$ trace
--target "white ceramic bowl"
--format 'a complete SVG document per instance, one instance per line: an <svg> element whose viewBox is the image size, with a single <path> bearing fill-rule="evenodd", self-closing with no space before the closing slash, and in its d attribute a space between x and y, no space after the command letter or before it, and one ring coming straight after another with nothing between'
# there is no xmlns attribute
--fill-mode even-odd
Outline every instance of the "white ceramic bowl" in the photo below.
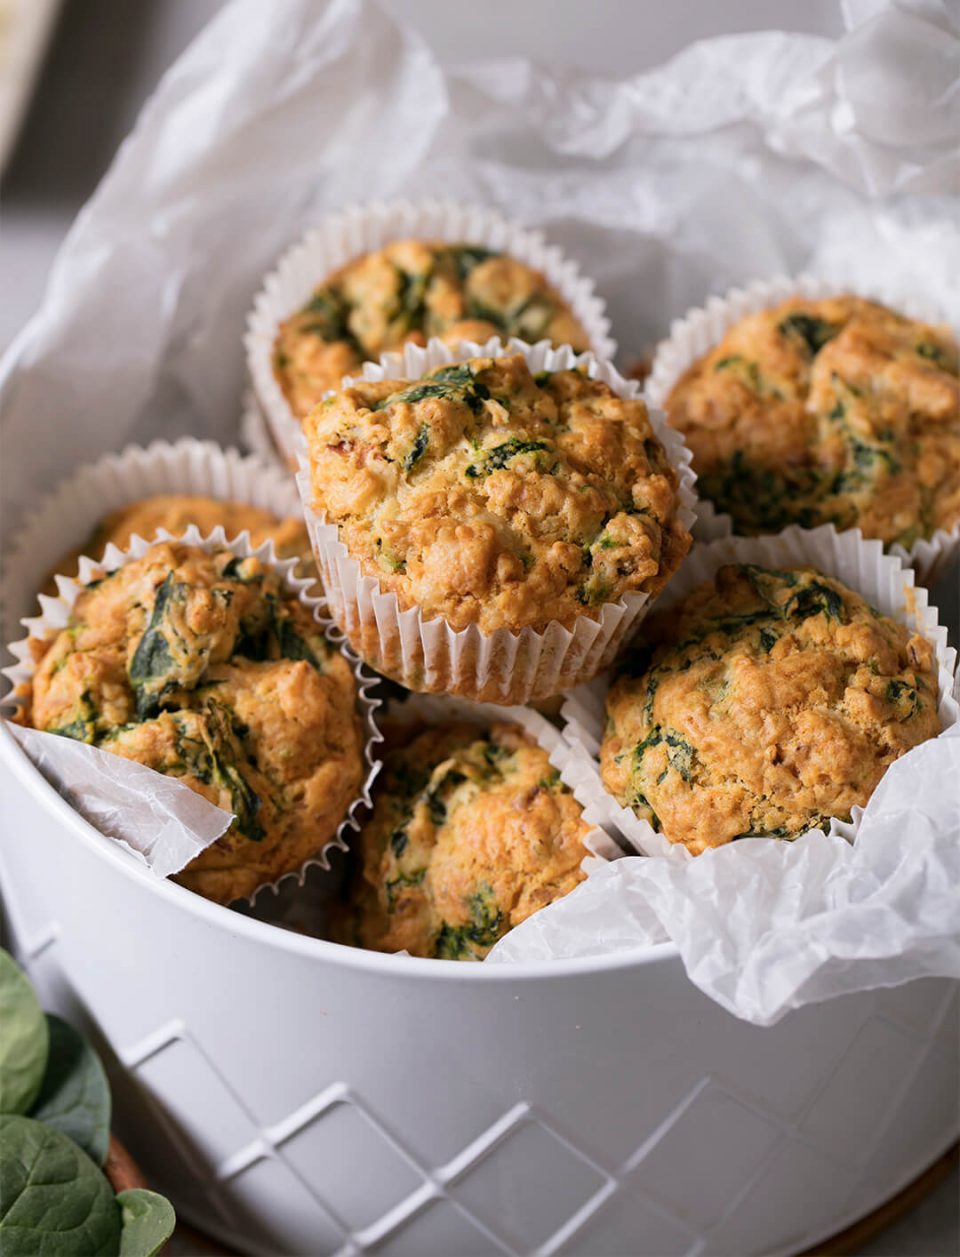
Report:
<svg viewBox="0 0 960 1257"><path fill-rule="evenodd" d="M957 984L929 979L886 991L846 996L790 1014L773 1029L758 1029L733 1018L691 986L671 945L614 958L543 965L489 966L378 955L317 941L239 916L152 876L95 831L56 794L0 725L0 875L13 942L49 1008L87 1013L100 1032L115 1084L118 1131L136 1151L151 1181L171 1194L181 1215L242 1252L473 1257L478 1254L775 1254L802 1251L877 1207L933 1161L957 1137Z"/></svg>

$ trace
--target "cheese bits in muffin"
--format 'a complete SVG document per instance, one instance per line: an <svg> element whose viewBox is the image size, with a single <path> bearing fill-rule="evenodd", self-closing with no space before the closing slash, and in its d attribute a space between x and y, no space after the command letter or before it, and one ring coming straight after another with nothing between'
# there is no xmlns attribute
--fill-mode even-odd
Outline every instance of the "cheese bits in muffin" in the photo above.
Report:
<svg viewBox="0 0 960 1257"><path fill-rule="evenodd" d="M327 278L303 308L282 323L274 345L274 374L294 414L302 420L327 390L338 387L344 375L355 373L362 363L406 343L425 344L431 336L453 343L463 340L483 342L496 335L533 342L546 339L582 350L589 349L587 334L561 296L540 273L509 255L474 245L402 240L357 258Z"/></svg>
<svg viewBox="0 0 960 1257"><path fill-rule="evenodd" d="M523 356L474 359L436 369L420 380L360 382L331 396L312 411L306 425L314 502L364 571L397 596L402 610L418 606L426 619L442 616L455 631L476 624L482 631L544 629L554 620L569 628L581 616L597 617L603 604L633 592L657 593L677 568L691 541L679 517L678 480L640 399L621 399L608 385L575 368L532 375Z"/></svg>
<svg viewBox="0 0 960 1257"><path fill-rule="evenodd" d="M79 592L67 627L37 648L38 658L29 699L20 719L36 728L82 741L174 777L236 817L226 834L189 864L176 880L211 899L228 903L304 863L332 838L360 789L364 771L363 739L354 674L346 659L324 636L309 609L284 588L280 575L255 557L242 559L227 550L211 553L181 544L161 543Z"/></svg>
<svg viewBox="0 0 960 1257"><path fill-rule="evenodd" d="M342 941L382 951L405 950L416 956L466 960L482 958L503 934L545 905L568 893L584 876L579 864L588 852L582 843L590 830L573 795L563 785L546 752L515 725L498 722L486 730L467 725L430 727L387 756L375 794L374 813L362 830L360 844L361 868Z"/></svg>
<svg viewBox="0 0 960 1257"><path fill-rule="evenodd" d="M696 853L748 835L791 838L834 817L848 820L853 806L864 806L890 763L939 731L936 660L930 643L868 605L859 595L814 569L771 570L751 565L727 566L668 611L651 615L644 623L640 644L609 691L600 760L602 780L612 795L672 841Z"/></svg>
<svg viewBox="0 0 960 1257"><path fill-rule="evenodd" d="M162 529L177 537L194 524L204 537L221 525L230 540L244 531L250 531L252 546L257 547L267 540L272 540L278 559L299 558L296 576L304 579L316 574L308 535L302 517L279 518L270 511L244 502L217 499L199 495L161 494L134 501L105 516L82 545L59 561L43 592L56 593L53 574L76 576L79 557L85 555L98 561L111 543L121 550L127 549L134 534L149 541Z"/></svg>
<svg viewBox="0 0 960 1257"><path fill-rule="evenodd" d="M693 452L699 492L732 517L735 531L745 534L775 532L794 522L806 528L832 522L839 528L859 527L866 537L907 546L960 522L960 390L957 342L947 329L910 320L877 303L849 296L823 300L795 299L740 320L710 352L693 364L675 385L665 405L672 424L683 433Z"/></svg>

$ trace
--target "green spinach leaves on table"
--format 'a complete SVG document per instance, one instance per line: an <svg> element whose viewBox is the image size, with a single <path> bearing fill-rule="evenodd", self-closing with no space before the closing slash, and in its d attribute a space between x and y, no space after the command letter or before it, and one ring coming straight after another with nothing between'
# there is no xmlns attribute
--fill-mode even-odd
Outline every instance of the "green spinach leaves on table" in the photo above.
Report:
<svg viewBox="0 0 960 1257"><path fill-rule="evenodd" d="M137 1188L116 1195L103 1169L110 1140L111 1100L105 1071L93 1048L75 1029L53 1014L44 1014L27 979L9 955L0 950L0 1252L6 1257L86 1257L155 1257L174 1230L175 1216L171 1204L155 1193Z"/></svg>

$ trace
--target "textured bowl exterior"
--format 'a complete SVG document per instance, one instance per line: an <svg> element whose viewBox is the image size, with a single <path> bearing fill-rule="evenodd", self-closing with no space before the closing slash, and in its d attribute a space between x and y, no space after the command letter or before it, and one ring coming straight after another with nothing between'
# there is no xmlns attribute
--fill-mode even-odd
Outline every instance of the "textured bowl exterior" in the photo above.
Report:
<svg viewBox="0 0 960 1257"><path fill-rule="evenodd" d="M837 999L790 1014L770 1030L737 1021L693 987L670 945L612 959L539 966L471 966L382 956L344 949L247 920L152 877L91 829L34 770L5 728L0 727L0 879L12 941L48 1007L90 1018L114 1078L117 1131L135 1150L150 1181L170 1194L180 1214L245 1253L444 1255L555 1253L657 1255L796 1253L834 1233L897 1192L957 1138L957 984L935 979Z"/></svg>

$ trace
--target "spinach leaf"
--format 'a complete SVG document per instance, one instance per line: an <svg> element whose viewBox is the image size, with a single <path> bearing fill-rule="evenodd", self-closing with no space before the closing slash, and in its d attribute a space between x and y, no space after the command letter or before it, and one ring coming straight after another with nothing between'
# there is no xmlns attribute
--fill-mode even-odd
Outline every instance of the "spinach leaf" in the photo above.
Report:
<svg viewBox="0 0 960 1257"><path fill-rule="evenodd" d="M500 256L499 253L480 246L458 245L451 248L450 253L454 260L461 281L465 281L476 266L492 258Z"/></svg>
<svg viewBox="0 0 960 1257"><path fill-rule="evenodd" d="M0 1063L0 1114L20 1114L28 1111L40 1092L48 1057L49 1045L48 1025L37 999L25 975L7 952L0 950Z"/></svg>
<svg viewBox="0 0 960 1257"><path fill-rule="evenodd" d="M931 342L920 342L915 347L915 351L918 355L927 359L933 362L939 366L946 367L948 362L947 355L943 348Z"/></svg>
<svg viewBox="0 0 960 1257"><path fill-rule="evenodd" d="M411 449L403 461L403 469L410 472L425 452L429 441L429 428L422 424L418 431Z"/></svg>
<svg viewBox="0 0 960 1257"><path fill-rule="evenodd" d="M33 1118L59 1130L70 1138L98 1164L104 1164L110 1135L111 1099L104 1068L94 1050L74 1028L55 1015L46 1014L49 1031L49 1055L40 1093L30 1114Z"/></svg>
<svg viewBox="0 0 960 1257"><path fill-rule="evenodd" d="M842 596L828 586L813 580L809 585L801 589L789 599L783 610L784 618L804 619L814 615L823 614L828 618L843 622L845 606Z"/></svg>
<svg viewBox="0 0 960 1257"><path fill-rule="evenodd" d="M827 343L837 335L840 329L818 317L800 312L786 316L778 325L778 330L781 334L801 341L811 357L816 355Z"/></svg>
<svg viewBox="0 0 960 1257"><path fill-rule="evenodd" d="M62 1132L21 1115L0 1117L0 1181L3 1187L0 1208L0 1251L7 1257L77 1257L81 1254L111 1256L119 1251L121 1239L121 1213L108 1180L96 1164Z"/></svg>
<svg viewBox="0 0 960 1257"><path fill-rule="evenodd" d="M117 1194L116 1201L121 1210L122 1228L120 1238L119 1257L155 1257L173 1233L176 1221L176 1216L172 1206L163 1196L145 1189L131 1189Z"/></svg>
<svg viewBox="0 0 960 1257"><path fill-rule="evenodd" d="M331 287L318 289L302 309L302 313L314 316L304 329L319 336L326 341L335 341L343 339L350 339L347 328L348 307L342 295Z"/></svg>
<svg viewBox="0 0 960 1257"><path fill-rule="evenodd" d="M464 472L469 478L476 478L488 475L497 470L504 469L509 461L518 455L546 450L550 447L547 442L539 441L528 441L515 437L484 452L482 463L469 465Z"/></svg>
<svg viewBox="0 0 960 1257"><path fill-rule="evenodd" d="M129 678L136 694L136 708L138 719L145 720L158 714L163 693L167 686L167 679L174 668L175 662L164 632L164 623L169 607L175 601L184 599L188 585L176 584L172 570L157 590L153 611L147 628L140 640L128 669Z"/></svg>
<svg viewBox="0 0 960 1257"><path fill-rule="evenodd" d="M385 887L387 895L388 909L393 910L398 889L406 886L415 887L423 883L426 873L424 868L408 874L401 873L385 882Z"/></svg>
<svg viewBox="0 0 960 1257"><path fill-rule="evenodd" d="M322 663L306 640L294 629L288 619L282 618L277 621L277 635L281 656L286 659L296 661L306 661L319 673L323 672Z"/></svg>
<svg viewBox="0 0 960 1257"><path fill-rule="evenodd" d="M478 949L486 950L494 944L505 931L505 922L491 886L482 882L468 901L470 919L468 924L457 926L444 923L435 941L433 954L438 958L456 959L469 958L478 958L481 953Z"/></svg>

